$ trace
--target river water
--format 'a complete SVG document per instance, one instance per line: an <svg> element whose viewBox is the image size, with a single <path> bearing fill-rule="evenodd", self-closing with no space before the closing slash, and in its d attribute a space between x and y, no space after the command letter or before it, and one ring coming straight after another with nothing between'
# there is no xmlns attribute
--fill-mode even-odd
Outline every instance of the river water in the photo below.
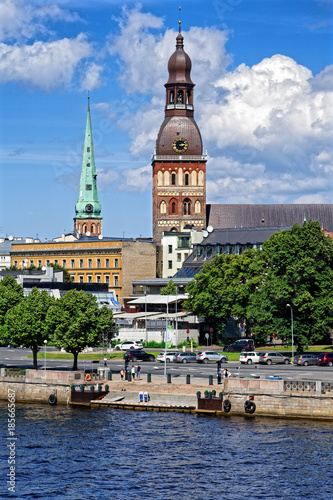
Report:
<svg viewBox="0 0 333 500"><path fill-rule="evenodd" d="M121 410L40 405L16 404L15 479L15 493L8 492L6 480L9 472L8 457L7 403L0 401L0 427L1 431L0 470L1 475L0 498L49 499L67 499L74 500L93 499L132 500L137 499L176 500L235 500L247 498L256 499L332 499L332 423L256 418L250 419L239 417L215 418L176 413L140 412Z"/></svg>

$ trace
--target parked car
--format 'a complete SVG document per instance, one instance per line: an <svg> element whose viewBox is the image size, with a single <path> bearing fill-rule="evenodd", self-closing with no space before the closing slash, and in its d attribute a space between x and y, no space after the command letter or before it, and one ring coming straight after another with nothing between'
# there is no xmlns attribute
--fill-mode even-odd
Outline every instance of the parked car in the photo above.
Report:
<svg viewBox="0 0 333 500"><path fill-rule="evenodd" d="M240 339L235 342L234 343L224 347L223 351L226 352L235 352L250 351L254 351L254 341L251 339Z"/></svg>
<svg viewBox="0 0 333 500"><path fill-rule="evenodd" d="M326 353L320 353L317 358L316 363L318 365L326 365L330 367L333 366L333 352L328 352Z"/></svg>
<svg viewBox="0 0 333 500"><path fill-rule="evenodd" d="M312 365L316 365L317 357L319 355L315 354L311 354L307 353L308 354L300 354L295 356L294 359L294 364L297 365L301 365L305 366Z"/></svg>
<svg viewBox="0 0 333 500"><path fill-rule="evenodd" d="M216 362L221 361L221 363L224 363L228 361L228 360L227 356L214 351L206 351L202 352L198 352L196 356L196 360L199 362L205 363L205 364L209 362Z"/></svg>
<svg viewBox="0 0 333 500"><path fill-rule="evenodd" d="M141 342L137 341L126 341L124 342L116 345L115 348L117 350L121 350L125 351L131 349L143 349L143 346Z"/></svg>
<svg viewBox="0 0 333 500"><path fill-rule="evenodd" d="M166 363L177 361L176 360L176 358L179 353L179 351L176 351L172 352L166 352L166 356L164 351L157 355L157 361L164 362L166 357Z"/></svg>
<svg viewBox="0 0 333 500"><path fill-rule="evenodd" d="M260 354L259 352L251 351L242 351L240 355L240 361L242 364L246 364L259 363L260 359Z"/></svg>
<svg viewBox="0 0 333 500"><path fill-rule="evenodd" d="M261 363L269 365L273 363L285 364L289 364L291 359L287 356L285 356L278 352L261 352L260 355L259 363Z"/></svg>
<svg viewBox="0 0 333 500"><path fill-rule="evenodd" d="M155 361L155 356L151 354L145 352L145 351L137 349L132 349L134 350L130 350L126 351L123 357L124 360L129 362L133 361L134 362L138 360L143 361L151 361L151 362Z"/></svg>
<svg viewBox="0 0 333 500"><path fill-rule="evenodd" d="M196 352L182 352L177 355L176 360L178 362L186 363L189 362L196 362Z"/></svg>

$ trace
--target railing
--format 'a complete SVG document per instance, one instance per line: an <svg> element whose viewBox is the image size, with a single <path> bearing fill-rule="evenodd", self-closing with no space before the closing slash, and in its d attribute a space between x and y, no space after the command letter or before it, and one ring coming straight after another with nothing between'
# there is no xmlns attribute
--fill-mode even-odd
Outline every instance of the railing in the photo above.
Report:
<svg viewBox="0 0 333 500"><path fill-rule="evenodd" d="M152 161L171 160L189 161L207 161L207 155L158 155L154 154L152 157Z"/></svg>

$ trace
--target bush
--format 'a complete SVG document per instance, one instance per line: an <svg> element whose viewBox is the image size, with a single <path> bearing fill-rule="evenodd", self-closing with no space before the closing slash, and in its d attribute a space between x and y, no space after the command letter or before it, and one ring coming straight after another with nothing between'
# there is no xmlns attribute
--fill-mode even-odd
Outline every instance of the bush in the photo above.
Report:
<svg viewBox="0 0 333 500"><path fill-rule="evenodd" d="M165 349L165 343L163 342L150 341L148 342L143 342L144 349L145 348L158 348Z"/></svg>
<svg viewBox="0 0 333 500"><path fill-rule="evenodd" d="M192 339L192 343L194 348L198 347L198 343L192 338L187 342L185 339L181 344L180 342L177 346L177 348L188 347L188 343L189 344L190 347L191 345L191 341Z"/></svg>

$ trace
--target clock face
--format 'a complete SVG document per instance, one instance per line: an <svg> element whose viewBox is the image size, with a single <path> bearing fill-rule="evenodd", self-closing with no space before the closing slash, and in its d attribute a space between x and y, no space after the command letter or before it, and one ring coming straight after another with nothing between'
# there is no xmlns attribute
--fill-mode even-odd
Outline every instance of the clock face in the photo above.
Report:
<svg viewBox="0 0 333 500"><path fill-rule="evenodd" d="M93 206L92 204L88 204L85 206L85 210L88 214L89 213L93 212Z"/></svg>
<svg viewBox="0 0 333 500"><path fill-rule="evenodd" d="M187 151L188 147L188 142L186 139L179 137L174 140L172 144L173 150L178 153L183 153Z"/></svg>

